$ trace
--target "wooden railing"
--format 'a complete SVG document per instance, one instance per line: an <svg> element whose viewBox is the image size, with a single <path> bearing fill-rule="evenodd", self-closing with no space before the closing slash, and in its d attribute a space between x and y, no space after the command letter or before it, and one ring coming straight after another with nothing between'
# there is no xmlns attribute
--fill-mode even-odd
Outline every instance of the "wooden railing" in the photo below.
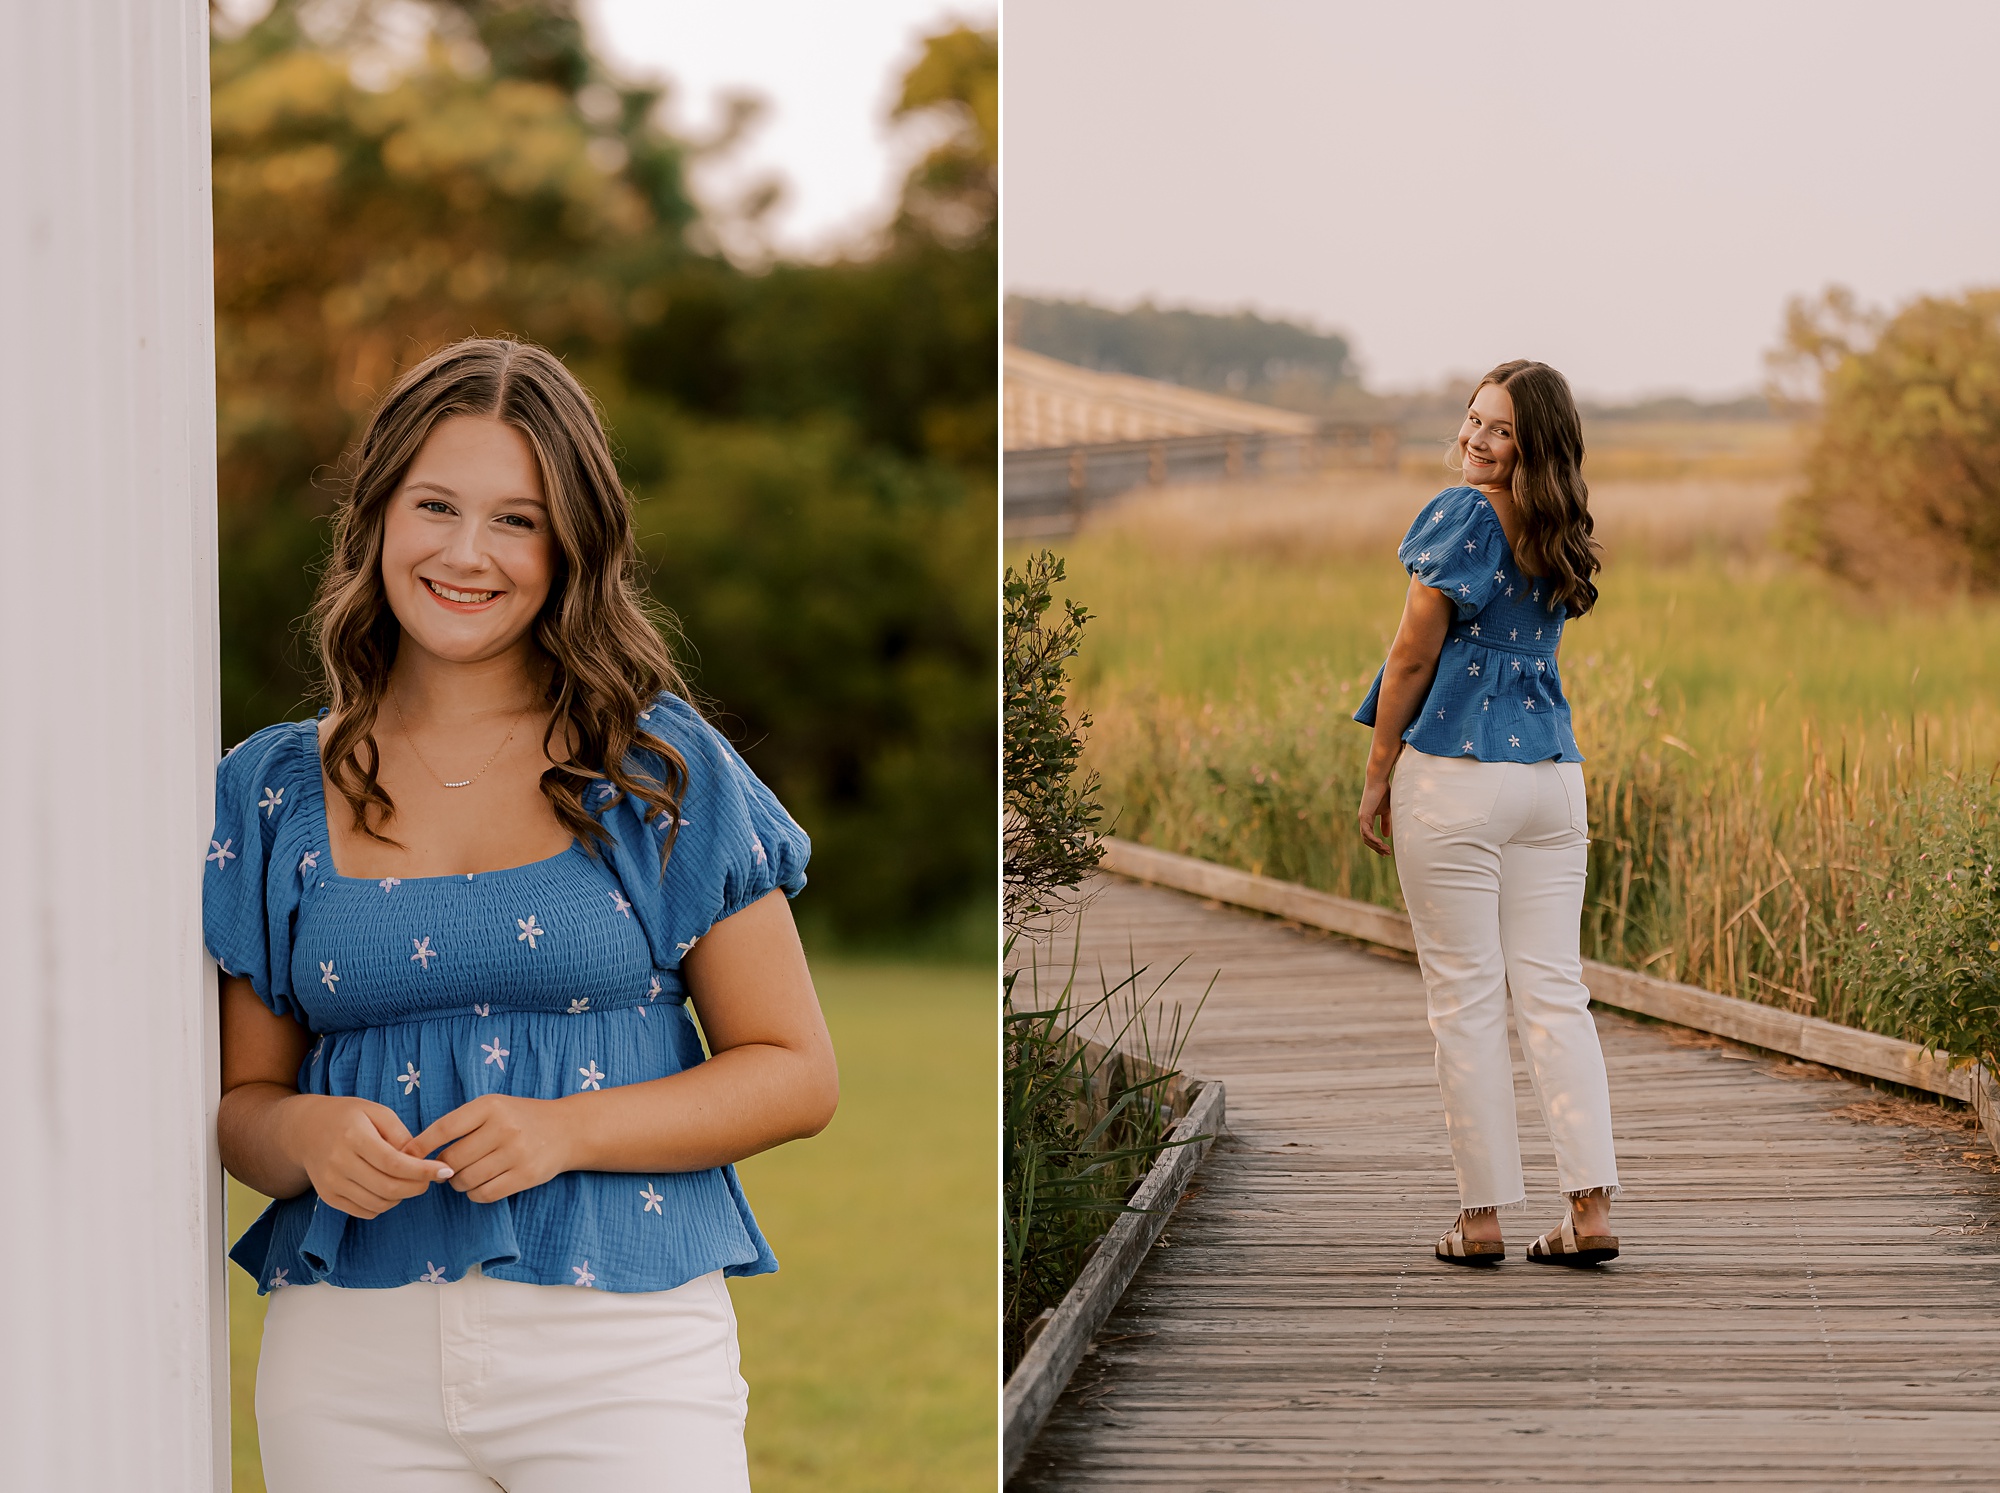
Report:
<svg viewBox="0 0 2000 1493"><path fill-rule="evenodd" d="M2000 1088L1984 1066L1898 1039L1586 959L1583 976L1595 1002L1852 1073L1959 1100L1973 1107L1990 1144L2000 1152ZM1106 838L1101 866L1106 871L1267 913L1404 952L1415 952L1415 942L1407 914L1124 840Z"/></svg>
<svg viewBox="0 0 2000 1493"><path fill-rule="evenodd" d="M1311 436L1271 432L1239 432L1008 451L1003 458L1003 507L1006 532L1011 538L1072 531L1089 509L1138 489L1194 482L1219 482L1278 475L1306 475L1330 466L1394 466L1400 457L1400 433L1394 425L1329 421Z"/></svg>

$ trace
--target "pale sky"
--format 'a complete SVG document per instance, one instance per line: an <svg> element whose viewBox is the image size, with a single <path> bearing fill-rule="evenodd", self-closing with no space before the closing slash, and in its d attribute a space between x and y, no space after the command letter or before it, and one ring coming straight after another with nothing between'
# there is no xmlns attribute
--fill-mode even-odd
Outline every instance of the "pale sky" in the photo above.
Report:
<svg viewBox="0 0 2000 1493"><path fill-rule="evenodd" d="M675 85L668 118L678 127L704 131L716 124L718 95L735 89L763 95L770 108L744 144L720 168L698 173L694 185L703 197L726 200L759 176L778 175L787 189L768 225L775 246L792 253L823 251L879 225L925 142L887 124L902 75L921 53L921 38L959 19L990 26L995 6L988 0L740 0L586 0L585 11L601 53L632 76L666 77Z"/></svg>
<svg viewBox="0 0 2000 1493"><path fill-rule="evenodd" d="M1841 281L1878 305L2000 281L2000 6L1985 0L1687 0L1668 6L1562 0L1394 5L1365 0L1006 0L1003 30L1003 266L1009 290L1279 312L1350 334L1372 386L1404 388L1522 356L1549 361L1601 398L1674 390L1712 396L1757 388L1787 297Z"/></svg>

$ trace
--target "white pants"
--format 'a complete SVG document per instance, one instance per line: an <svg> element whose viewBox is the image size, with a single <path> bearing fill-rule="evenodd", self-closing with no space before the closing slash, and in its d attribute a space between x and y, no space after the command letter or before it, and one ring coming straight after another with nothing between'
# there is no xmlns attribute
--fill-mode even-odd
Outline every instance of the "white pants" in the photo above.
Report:
<svg viewBox="0 0 2000 1493"><path fill-rule="evenodd" d="M720 1271L668 1291L624 1294L492 1279L475 1270L457 1282L368 1290L312 1284L284 1287L269 1297L256 1390L257 1421L267 1485L271 1493L541 1493L659 1490L669 1493L748 1493L744 1435L748 1390L739 1372L734 1315Z"/></svg>
<svg viewBox="0 0 2000 1493"><path fill-rule="evenodd" d="M1525 1200L1505 1006L1509 993L1533 1084L1555 1148L1561 1190L1572 1195L1617 1187L1606 1071L1581 972L1579 937L1587 858L1587 810L1581 765L1550 762L1523 764L1428 756L1406 747L1395 772L1391 793L1394 857L1415 933L1461 1205L1468 1210L1509 1206Z"/></svg>

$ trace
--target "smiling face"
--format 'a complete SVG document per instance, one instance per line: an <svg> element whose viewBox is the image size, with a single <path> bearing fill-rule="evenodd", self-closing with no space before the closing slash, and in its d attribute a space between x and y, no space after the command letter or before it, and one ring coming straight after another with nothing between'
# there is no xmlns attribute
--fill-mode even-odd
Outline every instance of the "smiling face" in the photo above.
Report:
<svg viewBox="0 0 2000 1493"><path fill-rule="evenodd" d="M550 592L557 553L539 467L527 437L516 427L492 418L457 416L441 421L432 431L386 505L380 570L387 599L402 629L404 639L447 663L472 663L494 658L522 645Z"/></svg>
<svg viewBox="0 0 2000 1493"><path fill-rule="evenodd" d="M1457 438L1461 466L1466 483L1479 488L1500 488L1510 485L1518 457L1515 433L1513 400L1504 386L1489 382L1478 389L1468 409Z"/></svg>

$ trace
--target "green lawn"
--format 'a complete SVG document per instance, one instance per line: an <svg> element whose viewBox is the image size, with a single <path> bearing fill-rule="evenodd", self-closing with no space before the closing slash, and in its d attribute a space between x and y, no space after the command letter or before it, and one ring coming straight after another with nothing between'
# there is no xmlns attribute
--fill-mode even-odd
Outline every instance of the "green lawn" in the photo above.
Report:
<svg viewBox="0 0 2000 1493"><path fill-rule="evenodd" d="M891 1493L994 1488L997 1456L997 1059L994 974L979 968L815 959L814 973L841 1060L843 1103L823 1135L753 1159L740 1168L752 1203L784 1266L777 1275L732 1282L751 1397L749 1433L753 1480L760 1493ZM251 1280L230 1267L235 1489L262 1493L251 1398L263 1311ZM252 1219L262 1200L230 1182L232 1236Z"/></svg>

